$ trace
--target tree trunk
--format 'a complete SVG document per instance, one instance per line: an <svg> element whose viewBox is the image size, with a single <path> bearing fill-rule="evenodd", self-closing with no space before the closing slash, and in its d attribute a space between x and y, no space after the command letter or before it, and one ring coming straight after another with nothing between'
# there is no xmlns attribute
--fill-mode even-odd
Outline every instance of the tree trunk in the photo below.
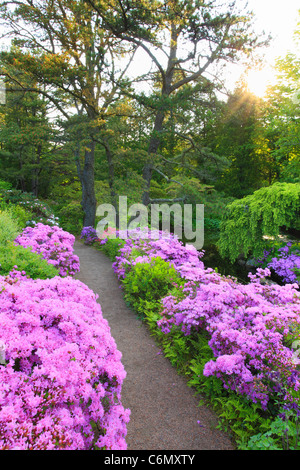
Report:
<svg viewBox="0 0 300 470"><path fill-rule="evenodd" d="M117 225L118 225L119 213L118 206L117 195L115 191L115 168L114 164L113 153L111 150L108 139L104 138L103 137L102 142L102 143L105 149L107 162L108 166L108 180L110 191L111 200L116 212Z"/></svg>
<svg viewBox="0 0 300 470"><path fill-rule="evenodd" d="M21 146L19 153L19 163L20 173L19 171L20 176L18 178L18 182L20 185L22 191L25 192L26 188L25 181L23 174L23 162L22 158L23 154L22 155L23 150L23 146Z"/></svg>
<svg viewBox="0 0 300 470"><path fill-rule="evenodd" d="M36 154L35 158L33 162L34 163L34 167L32 171L32 193L36 196L34 197L38 197L39 189L39 175L40 171L39 167L41 158L40 159L41 155L42 148L39 144L36 150Z"/></svg>
<svg viewBox="0 0 300 470"><path fill-rule="evenodd" d="M148 159L143 169L144 189L142 199L142 203L147 206L151 203L150 194L150 187L152 175L152 170L154 162L161 140L161 135L163 128L163 123L165 118L166 112L165 110L159 109L156 115L155 121L148 148ZM174 66L176 62L177 45L178 37L178 32L174 22L171 26L171 37L168 64L165 73L161 73L162 85L161 92L162 102L164 102L164 98L169 96L171 93L172 87L171 89L174 72Z"/></svg>
<svg viewBox="0 0 300 470"><path fill-rule="evenodd" d="M92 139L88 147L85 151L85 155L84 164L81 174L82 196L81 206L84 212L83 226L95 226L96 202L95 192L94 185L94 170L95 148L95 143Z"/></svg>
<svg viewBox="0 0 300 470"><path fill-rule="evenodd" d="M150 187L152 176L152 169L154 161L155 156L157 153L158 148L160 144L161 139L160 135L162 131L163 127L163 123L165 115L163 111L159 111L156 116L153 131L150 140L148 148L148 159L144 166L143 171L144 187L142 199L142 203L147 206L150 204Z"/></svg>

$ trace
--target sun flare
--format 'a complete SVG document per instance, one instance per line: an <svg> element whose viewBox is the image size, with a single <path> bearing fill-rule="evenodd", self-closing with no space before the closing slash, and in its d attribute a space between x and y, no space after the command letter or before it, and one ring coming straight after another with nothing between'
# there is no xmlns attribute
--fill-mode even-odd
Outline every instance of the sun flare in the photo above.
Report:
<svg viewBox="0 0 300 470"><path fill-rule="evenodd" d="M274 69L267 67L264 68L259 70L252 69L247 72L246 78L247 84L250 92L261 98L265 96L268 86L272 85L275 81Z"/></svg>

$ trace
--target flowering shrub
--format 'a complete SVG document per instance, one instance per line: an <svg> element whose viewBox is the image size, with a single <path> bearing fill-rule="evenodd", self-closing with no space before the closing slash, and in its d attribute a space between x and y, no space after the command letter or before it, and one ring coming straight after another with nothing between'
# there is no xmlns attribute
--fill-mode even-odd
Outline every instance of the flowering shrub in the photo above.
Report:
<svg viewBox="0 0 300 470"><path fill-rule="evenodd" d="M192 247L186 247L174 237L170 240L160 238L156 240L132 237L126 240L113 266L120 280L124 280L132 270L136 263L146 263L154 257L160 257L174 266L175 270L185 281L179 296L168 295L163 298L161 316L156 325L166 334L175 329L182 331L184 335L197 335L201 330L209 333L209 344L215 358L206 363L203 372L204 376L217 376L223 383L225 388L232 390L254 402L260 404L265 410L270 402L295 403L298 407L300 379L292 343L300 337L300 297L297 284L288 284L284 286L263 284L261 280L270 275L270 270L258 269L255 275L250 274L251 282L246 285L240 284L233 278L221 276L213 270L205 267L200 258L202 256Z"/></svg>
<svg viewBox="0 0 300 470"><path fill-rule="evenodd" d="M121 360L121 356L111 335L107 321L103 319L100 305L96 301L96 296L90 289L78 280L56 277L49 280L34 280L26 278L25 274L15 270L8 278L0 277L0 450L15 449L27 450L45 449L49 450L72 449L80 450L89 449L126 449L126 424L129 420L129 410L124 410L121 401L121 388L125 373Z"/></svg>
<svg viewBox="0 0 300 470"><path fill-rule="evenodd" d="M116 260L113 265L113 267L119 279L124 279L131 266L139 262L149 262L152 257L159 257L174 266L178 273L184 275L190 267L197 267L204 268L204 264L198 259L203 256L203 252L199 252L191 245L184 246L174 235L168 233L168 237L162 231L152 231L152 239L147 238L147 233L143 230L136 229L128 232L128 237L119 250L119 256L116 256ZM121 238L124 234L120 233Z"/></svg>
<svg viewBox="0 0 300 470"><path fill-rule="evenodd" d="M290 343L298 338L300 330L300 297L293 285L279 286L260 285L259 276L269 275L269 271L260 271L250 284L242 285L232 280L219 278L214 281L201 277L201 281L186 284L185 288L187 295L184 300L177 302L175 298L170 296L163 299L163 318L157 323L167 334L174 325L179 326L186 336L204 328L210 335L209 344L216 359L210 361L205 365L203 373L207 376L214 375L221 379L225 387L244 395L254 402L259 402L265 410L269 400L277 400L279 392L284 401L293 401L293 391L300 389L299 372L294 361L294 353Z"/></svg>
<svg viewBox="0 0 300 470"><path fill-rule="evenodd" d="M42 223L50 225L58 225L58 217L55 217L51 209L47 203L41 201L35 197L33 193L24 192L20 190L12 189L2 190L1 192L4 199L7 203L12 203L16 207L20 207L24 208L26 212L30 219L26 221L26 225L33 226L38 223Z"/></svg>
<svg viewBox="0 0 300 470"><path fill-rule="evenodd" d="M85 244L87 245L91 245L97 241L98 241L98 237L96 231L93 227L89 226L85 227L83 227L81 234L80 239L83 239Z"/></svg>
<svg viewBox="0 0 300 470"><path fill-rule="evenodd" d="M297 245L293 246L292 242L288 242L288 243L281 247L277 250L273 248L269 250L264 250L263 256L256 261L258 265L272 269L285 283L298 283L300 286L300 251L297 247Z"/></svg>
<svg viewBox="0 0 300 470"><path fill-rule="evenodd" d="M61 276L73 275L80 270L79 259L73 252L73 246L75 239L73 235L56 226L52 227L39 223L34 227L28 227L15 239L15 243L27 247L31 247L32 251L41 254L43 258L58 269Z"/></svg>
<svg viewBox="0 0 300 470"><path fill-rule="evenodd" d="M102 233L99 238L102 240L107 240L105 239L112 237L110 238L115 238L117 236L118 232L115 228L111 227L107 227Z"/></svg>
<svg viewBox="0 0 300 470"><path fill-rule="evenodd" d="M103 246L106 242L109 237L115 238L116 234L117 233L115 229L111 227L106 228L98 238L98 236L95 228L91 226L87 226L82 228L80 239L83 239L85 244L89 245L93 245L94 243L98 243Z"/></svg>

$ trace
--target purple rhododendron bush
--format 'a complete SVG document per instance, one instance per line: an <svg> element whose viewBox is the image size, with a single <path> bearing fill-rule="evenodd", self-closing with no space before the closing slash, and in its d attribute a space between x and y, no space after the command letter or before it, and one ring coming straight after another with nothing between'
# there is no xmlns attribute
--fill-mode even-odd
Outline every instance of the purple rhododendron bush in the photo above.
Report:
<svg viewBox="0 0 300 470"><path fill-rule="evenodd" d="M256 260L256 264L263 267L267 267L274 271L285 283L296 283L300 286L300 245L295 243L294 245L290 241L283 246L274 251L274 249L264 250L264 253L262 257Z"/></svg>
<svg viewBox="0 0 300 470"><path fill-rule="evenodd" d="M31 250L41 254L43 258L56 267L59 271L59 275L64 276L73 275L80 270L79 258L73 253L73 247L75 240L75 236L57 226L45 225L39 222L36 226L25 228L19 236L15 239L15 243L27 247L31 247Z"/></svg>
<svg viewBox="0 0 300 470"><path fill-rule="evenodd" d="M175 328L181 330L184 335L196 334L202 330L209 333L209 345L215 357L206 364L202 373L206 376L216 376L221 380L226 388L234 391L266 409L270 400L274 400L279 403L298 407L300 381L297 351L293 347L300 335L300 295L297 283L282 286L266 283L264 278L270 275L270 269L258 269L255 275L251 275L249 284L241 284L231 277L224 277L210 268L206 268L201 260L201 255L193 246L185 246L176 238L147 240L138 236L138 232L134 232L121 248L113 266L120 280L124 279L137 262L149 263L153 257L160 257L174 266L176 270L185 281L185 285L180 290L179 295L168 295L162 299L161 318L156 325L166 334Z"/></svg>
<svg viewBox="0 0 300 470"><path fill-rule="evenodd" d="M123 380L126 374L121 361L121 354L117 349L108 324L103 317L96 295L84 284L70 277L57 277L45 280L36 280L28 279L25 273L14 272L12 276L0 277L0 449L36 450L41 449L53 450L66 449L126 449L126 424L129 420L129 410L125 410L121 403L121 389ZM44 238L49 235L39 226L39 232ZM33 237L37 245L39 239Z"/></svg>

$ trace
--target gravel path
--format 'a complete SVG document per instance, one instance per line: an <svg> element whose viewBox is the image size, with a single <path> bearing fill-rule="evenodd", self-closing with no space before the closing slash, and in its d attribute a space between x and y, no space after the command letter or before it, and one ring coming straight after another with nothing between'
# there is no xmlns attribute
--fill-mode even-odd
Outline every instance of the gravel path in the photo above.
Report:
<svg viewBox="0 0 300 470"><path fill-rule="evenodd" d="M129 450L232 450L233 446L228 436L215 428L217 421L215 414L205 406L198 407L199 400L194 395L192 389L187 386L185 378L179 376L168 360L160 352L160 348L156 345L147 328L125 304L118 280L111 267L112 263L104 254L91 247L86 246L76 240L75 247L75 253L79 256L81 269L76 278L83 282L98 295L104 317L108 320L112 334L122 355L122 361L127 373L122 390L122 405L131 410L131 419L128 425L127 444Z"/></svg>

